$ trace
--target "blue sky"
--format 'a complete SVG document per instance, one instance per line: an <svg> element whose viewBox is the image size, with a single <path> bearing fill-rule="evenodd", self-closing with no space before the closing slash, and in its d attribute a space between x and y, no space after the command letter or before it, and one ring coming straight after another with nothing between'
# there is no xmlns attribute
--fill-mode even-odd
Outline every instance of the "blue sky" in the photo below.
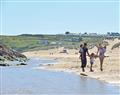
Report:
<svg viewBox="0 0 120 95"><path fill-rule="evenodd" d="M90 0L88 2L84 0L82 1L78 0L76 1L70 0L56 1L46 0L48 1L42 0L44 1L37 0L33 1L33 0L7 0L1 0L3 1L1 4L1 20L0 18L1 26L1 31L0 29L1 34L5 35L9 35L28 34L60 34L66 32L64 31L68 31L76 33L82 33L87 32L89 33L94 32L103 34L109 32L120 32L119 29L119 2L118 4L117 0L94 0L90 1Z"/></svg>

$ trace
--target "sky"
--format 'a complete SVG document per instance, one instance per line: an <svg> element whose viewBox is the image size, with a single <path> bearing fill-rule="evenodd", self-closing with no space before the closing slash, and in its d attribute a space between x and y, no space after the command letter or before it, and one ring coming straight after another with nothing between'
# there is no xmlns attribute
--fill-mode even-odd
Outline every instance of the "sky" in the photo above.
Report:
<svg viewBox="0 0 120 95"><path fill-rule="evenodd" d="M120 7L119 6L120 2L117 0L69 0L57 0L59 1L51 0L5 0L1 0L0 5L1 5L0 10L1 15L0 16L0 33L3 35L10 35L29 34L62 34L66 32L67 31L74 33L85 33L83 32L91 33L95 33L104 34L108 32L120 32L119 27L119 18L120 14L119 11Z"/></svg>

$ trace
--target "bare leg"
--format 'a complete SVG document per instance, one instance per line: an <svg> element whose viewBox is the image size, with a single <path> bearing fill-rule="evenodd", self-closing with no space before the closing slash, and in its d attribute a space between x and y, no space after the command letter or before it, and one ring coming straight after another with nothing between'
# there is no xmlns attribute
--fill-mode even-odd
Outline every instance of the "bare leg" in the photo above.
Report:
<svg viewBox="0 0 120 95"><path fill-rule="evenodd" d="M82 69L83 72L85 72L84 66Z"/></svg>
<svg viewBox="0 0 120 95"><path fill-rule="evenodd" d="M90 69L91 72L93 72L92 65L94 64L91 64Z"/></svg>
<svg viewBox="0 0 120 95"><path fill-rule="evenodd" d="M100 57L100 70L103 71L103 63L104 57Z"/></svg>

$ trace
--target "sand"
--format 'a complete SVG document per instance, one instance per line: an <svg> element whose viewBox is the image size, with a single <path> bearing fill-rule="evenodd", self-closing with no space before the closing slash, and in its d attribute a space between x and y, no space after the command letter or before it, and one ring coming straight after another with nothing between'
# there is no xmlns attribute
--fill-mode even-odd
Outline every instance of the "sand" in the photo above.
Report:
<svg viewBox="0 0 120 95"><path fill-rule="evenodd" d="M89 67L90 67L89 58L88 56L87 59L87 66L84 73L82 72L80 67L81 63L80 58L79 60L79 55L78 50L73 49L69 49L68 52L68 54L64 53L59 53L63 50L62 46L61 48L52 49L48 50L30 51L22 53L24 54L28 57L34 57L47 58L51 58L58 61L58 64L45 65L41 67L42 66L35 68L38 69L43 69L48 70L61 71L73 73L80 75L82 74L80 73L87 75L87 77L95 78L102 81L110 83L114 85L120 86L120 48L116 48L112 50L111 49L114 44L120 42L120 40L116 39L114 41L112 40L105 40L110 44L107 46L107 50L105 54L105 55L109 57L105 57L103 67L103 71L100 71L100 67L99 58L96 58L95 60L94 67L93 65L94 72L90 72ZM97 48L95 47L89 50L90 53L94 52L95 53L97 52Z"/></svg>

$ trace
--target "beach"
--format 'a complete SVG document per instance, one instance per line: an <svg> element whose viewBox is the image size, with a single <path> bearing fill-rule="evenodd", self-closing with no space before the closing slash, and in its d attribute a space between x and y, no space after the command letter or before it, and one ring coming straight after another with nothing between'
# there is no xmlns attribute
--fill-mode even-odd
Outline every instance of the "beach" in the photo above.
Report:
<svg viewBox="0 0 120 95"><path fill-rule="evenodd" d="M36 69L41 69L57 71L57 72L60 71L65 72L74 73L78 75L86 75L86 77L89 77L97 79L105 82L110 83L117 86L120 86L120 54L120 48L118 47L112 50L111 49L113 45L119 42L120 42L120 40L117 39L113 40L104 40L108 42L107 50L105 54L106 58L105 56L103 67L103 71L100 71L100 67L99 58L96 58L93 66L94 72L90 72L89 68L90 66L89 57L87 57L87 66L84 73L82 71L80 67L81 66L81 62L79 58L79 55L78 50L72 49L68 49L68 53L60 53L63 49L62 47L53 49L45 50L32 51L24 52L23 54L27 56L29 58L33 57L48 58L56 60L59 63L55 64L50 64L37 67ZM97 51L97 47L93 47L95 48L89 49L90 54L91 53L96 53Z"/></svg>

